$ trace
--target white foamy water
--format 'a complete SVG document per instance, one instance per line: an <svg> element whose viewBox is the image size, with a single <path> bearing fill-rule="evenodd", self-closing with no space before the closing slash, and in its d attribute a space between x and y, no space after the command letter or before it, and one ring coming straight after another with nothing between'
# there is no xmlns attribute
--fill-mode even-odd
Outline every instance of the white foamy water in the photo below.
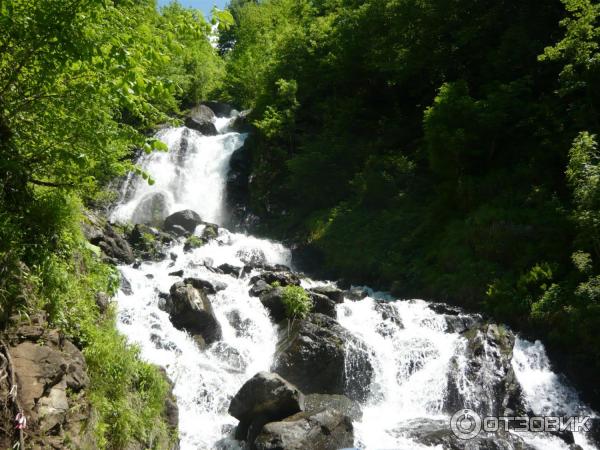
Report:
<svg viewBox="0 0 600 450"><path fill-rule="evenodd" d="M224 195L226 176L229 169L229 160L233 152L243 145L246 135L237 133L227 133L209 137L203 136L198 132L185 127L164 129L156 136L169 146L170 152L154 152L148 155L143 155L139 163L152 177L155 183L151 185L138 177L130 179L125 191L125 201L117 206L111 216L112 220L118 222L149 223L150 209L156 212L159 219L163 219L170 214L183 209L191 209L197 212L205 222L223 223L226 218L224 208ZM226 130L229 119L217 119L217 129Z"/></svg>
<svg viewBox="0 0 600 450"><path fill-rule="evenodd" d="M241 267L250 260L260 260L270 264L291 264L290 251L281 244L220 229L218 238L186 254L181 241L166 251L170 255L163 261L142 263L140 267L120 266L121 271L131 286L131 293L120 292L117 297L119 328L130 341L140 346L143 358L164 368L175 385L174 391L179 407L181 446L182 450L241 449L230 433L237 421L226 413L230 399L255 372L271 369L278 335L261 301L248 295L250 276L240 279L213 272L210 268L226 263ZM494 364L496 349L485 347L482 377L474 381L467 376L466 338L448 331L444 316L436 313L422 300L396 301L388 295L368 290L368 297L360 301L347 301L337 306L338 322L367 346L373 368L370 396L362 406L363 418L354 423L357 447L373 450L387 449L406 450L430 449L411 440L406 432L414 421L423 419L449 421L449 412L444 409L451 371L466 406L485 408L489 399L484 394L502 373ZM231 154L242 145L246 136L228 131L229 119L216 119L216 127L222 134L209 138L184 127L164 129L157 136L170 147L170 152L142 156L139 163L156 181L152 186L132 175L124 185L122 198L110 217L115 221L158 223L168 214L183 209L194 209L205 221L221 224L227 220L224 198L225 183ZM535 414L591 414L565 380L553 373L542 343L516 339L512 366L523 390L525 403ZM188 334L173 327L167 314L159 308L161 293L168 293L171 285L182 279L167 274L182 269L185 276L201 278L227 287L209 298L222 328L223 340L201 350ZM540 450L570 449L560 438L545 435L521 435L527 443ZM594 449L582 435L575 435L576 442L586 450ZM307 288L325 284L316 280L304 279L303 286ZM201 225L195 233L201 236L203 229Z"/></svg>

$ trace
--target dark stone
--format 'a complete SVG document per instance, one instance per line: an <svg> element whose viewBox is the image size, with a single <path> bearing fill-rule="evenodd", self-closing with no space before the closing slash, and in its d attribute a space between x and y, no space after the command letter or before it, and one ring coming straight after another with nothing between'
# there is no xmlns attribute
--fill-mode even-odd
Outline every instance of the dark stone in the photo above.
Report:
<svg viewBox="0 0 600 450"><path fill-rule="evenodd" d="M90 240L91 244L98 246L108 258L109 261L113 263L119 263L132 264L135 260L131 247L123 235L115 230L111 225L107 224L102 234L96 235Z"/></svg>
<svg viewBox="0 0 600 450"><path fill-rule="evenodd" d="M264 307L268 310L271 318L275 323L282 321L286 318L286 313L285 306L283 302L283 289L279 287L275 288L272 288L261 294L259 298Z"/></svg>
<svg viewBox="0 0 600 450"><path fill-rule="evenodd" d="M335 302L335 303L339 304L344 302L344 294L342 290L331 286L319 286L321 287L316 287L309 290L318 294L324 295Z"/></svg>
<svg viewBox="0 0 600 450"><path fill-rule="evenodd" d="M208 101L201 103L212 110L216 117L222 118L231 116L234 109L231 105L222 102L214 101Z"/></svg>
<svg viewBox="0 0 600 450"><path fill-rule="evenodd" d="M422 445L431 447L438 446L444 449L459 450L470 450L474 449L487 450L533 450L533 447L529 446L519 437L504 431L500 431L494 434L489 434L481 433L478 436L468 440L462 440L455 436L451 430L448 421L428 419L417 419L407 422L394 431L399 434L415 441Z"/></svg>
<svg viewBox="0 0 600 450"><path fill-rule="evenodd" d="M133 294L132 287L130 281L124 276L122 272L121 273L121 290L124 294L129 296Z"/></svg>
<svg viewBox="0 0 600 450"><path fill-rule="evenodd" d="M311 274L319 273L319 272L325 264L325 258L323 252L314 245L310 244L304 244L302 245L297 245L292 247L292 265L298 270Z"/></svg>
<svg viewBox="0 0 600 450"><path fill-rule="evenodd" d="M335 319L337 318L336 303L328 297L324 295L314 292L309 292L310 297L313 303L313 312L320 313L326 315Z"/></svg>
<svg viewBox="0 0 600 450"><path fill-rule="evenodd" d="M272 421L279 420L304 410L304 396L296 387L275 373L259 372L244 384L232 399L229 407L228 413L240 421L237 432L238 436L246 436L248 429L254 420L259 419L263 424Z"/></svg>
<svg viewBox="0 0 600 450"><path fill-rule="evenodd" d="M233 310L227 314L227 318L230 323L235 330L238 337L247 335L247 331L249 330L252 325L252 321L249 319L242 319L242 318L238 310Z"/></svg>
<svg viewBox="0 0 600 450"><path fill-rule="evenodd" d="M170 295L165 304L165 310L169 313L171 321L176 328L185 330L195 335L200 335L208 345L221 339L222 335L221 327L213 312L212 306L204 291L196 289L190 284L183 282L178 282L173 285L170 290Z"/></svg>
<svg viewBox="0 0 600 450"><path fill-rule="evenodd" d="M464 313L461 308L443 303L439 303L429 302L427 306L432 310L438 314L445 315L457 316Z"/></svg>
<svg viewBox="0 0 600 450"><path fill-rule="evenodd" d="M249 295L252 296L259 297L265 293L273 289L274 288L263 280L258 280L251 288L249 291Z"/></svg>
<svg viewBox="0 0 600 450"><path fill-rule="evenodd" d="M463 333L474 328L480 327L482 324L482 320L481 316L475 315L445 315L444 318L446 322L447 328L447 332L454 333Z"/></svg>
<svg viewBox="0 0 600 450"><path fill-rule="evenodd" d="M213 111L208 107L204 105L199 105L190 110L190 116L186 118L185 123L186 127L193 129L207 136L214 136L218 134L218 131L214 123L215 115Z"/></svg>
<svg viewBox="0 0 600 450"><path fill-rule="evenodd" d="M344 297L349 299L350 300L355 301L359 301L367 297L369 292L365 289L361 288L351 288L351 289L344 291Z"/></svg>
<svg viewBox="0 0 600 450"><path fill-rule="evenodd" d="M165 230L170 231L175 231L175 226L179 226L189 233L193 233L197 226L202 223L200 216L196 212L189 210L185 210L179 211L167 217L164 222L163 226Z"/></svg>
<svg viewBox="0 0 600 450"><path fill-rule="evenodd" d="M300 286L300 279L295 273L291 272L264 272L251 278L250 282L254 284L261 280L265 282L270 285L274 283L279 283L279 285L283 287L293 285Z"/></svg>
<svg viewBox="0 0 600 450"><path fill-rule="evenodd" d="M525 416L526 410L522 401L521 389L511 364L515 336L509 329L493 324L488 324L472 329L463 335L467 340L464 356L467 362L465 368L460 370L457 357L453 357L450 362L447 394L444 407L447 412L452 413L463 408L469 408L484 416ZM471 386L470 395L471 401L461 395L457 385L466 382ZM461 377L467 378L461 382Z"/></svg>
<svg viewBox="0 0 600 450"><path fill-rule="evenodd" d="M171 276L178 277L183 277L184 271L185 270L181 269L180 270L172 272L171 272L167 275Z"/></svg>
<svg viewBox="0 0 600 450"><path fill-rule="evenodd" d="M240 275L242 271L241 267L234 266L230 264L226 263L219 266L218 267L223 273L229 275L239 278Z"/></svg>
<svg viewBox="0 0 600 450"><path fill-rule="evenodd" d="M267 423L254 441L254 449L259 450L303 450L307 449L324 450L337 450L344 448L352 447L354 442L354 436L352 420L336 410L323 410L315 413L299 413L278 422Z"/></svg>
<svg viewBox="0 0 600 450"><path fill-rule="evenodd" d="M242 228L243 224L247 224L250 213L248 206L250 203L250 196L249 181L252 170L252 154L250 145L246 144L234 152L230 158L229 167L226 184L226 203L231 216L230 225L234 228Z"/></svg>
<svg viewBox="0 0 600 450"><path fill-rule="evenodd" d="M231 127L234 131L242 133L247 133L252 131L252 126L249 119L249 115L253 111L249 109L250 110L244 110L239 113L234 120Z"/></svg>
<svg viewBox="0 0 600 450"><path fill-rule="evenodd" d="M98 292L95 296L95 301L98 308L101 314L105 314L107 311L109 307L111 302L110 298L106 293L102 292Z"/></svg>
<svg viewBox="0 0 600 450"><path fill-rule="evenodd" d="M349 417L354 421L358 421L362 419L362 412L360 404L344 395L326 394L309 394L305 396L305 410L308 412L315 412L325 410L335 410Z"/></svg>
<svg viewBox="0 0 600 450"><path fill-rule="evenodd" d="M170 227L169 232L173 234L174 236L179 237L186 237L191 235L191 233L189 232L181 226L179 225L174 225Z"/></svg>
<svg viewBox="0 0 600 450"><path fill-rule="evenodd" d="M402 320L397 310L394 305L388 302L375 302L375 310L379 312L383 320L387 320L391 322L399 328L402 329L404 328Z"/></svg>
<svg viewBox="0 0 600 450"><path fill-rule="evenodd" d="M272 370L294 383L304 392L308 394L316 393L343 394L354 400L364 401L369 394L373 370L368 353L364 344L330 317L317 313L311 313L304 319L294 321L291 327L282 327L274 364Z"/></svg>
<svg viewBox="0 0 600 450"><path fill-rule="evenodd" d="M197 278L185 278L184 282L191 285L195 288L204 292L209 295L213 295L217 293L217 291L226 289L226 285L221 283L217 286L210 282L209 281Z"/></svg>

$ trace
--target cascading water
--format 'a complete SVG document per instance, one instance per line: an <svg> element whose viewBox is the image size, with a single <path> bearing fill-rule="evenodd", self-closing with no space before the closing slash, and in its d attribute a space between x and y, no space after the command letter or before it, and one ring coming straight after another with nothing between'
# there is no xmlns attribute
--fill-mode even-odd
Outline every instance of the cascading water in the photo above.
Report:
<svg viewBox="0 0 600 450"><path fill-rule="evenodd" d="M291 264L290 251L278 243L229 232L221 227L218 236L201 247L185 252L181 241L169 247L165 260L120 268L129 285L117 294L119 327L131 342L138 344L145 359L163 367L172 381L179 408L181 449L243 448L242 444L234 440L231 432L237 421L226 413L230 399L255 372L271 369L276 349L277 330L261 302L249 295L249 281L254 272L240 279L217 272L213 268L225 263L240 266L257 259L264 264ZM493 411L497 403L492 394L496 385L511 371L521 386L524 407L535 414L584 415L593 414L566 383L552 372L542 344L517 338L509 365L499 364L499 349L483 338L477 374L473 376L472 344L461 330L449 326L448 315L435 311L424 300L396 301L388 296L367 289L367 297L359 301L346 300L337 306L338 322L364 343L369 352L373 372L368 399L362 404L363 418L354 422L356 447L372 449L410 449L429 448L418 442L409 431L425 421L449 423L449 398L453 396L462 402L460 407L472 407L481 411ZM170 152L145 155L138 162L155 180L154 186L130 176L125 184L121 199L110 217L115 221L158 225L169 214L182 209L191 209L199 213L204 221L223 224L227 218L224 199L225 185L231 154L243 145L245 135L227 131L228 119L217 119L218 136L208 137L184 127L163 129L157 136L169 146ZM211 299L215 315L222 327L222 339L204 349L188 334L175 328L161 307L162 297L179 278L168 274L182 269L186 277L195 277L210 281L221 288ZM520 435L531 447L539 449L570 449L569 445L554 435L529 433ZM575 433L575 441L584 449L594 449L583 434ZM461 323L479 320L461 313L453 317ZM303 286L308 288L326 284L304 278ZM353 377L353 365L348 363L346 369ZM194 233L200 237L204 229L201 225Z"/></svg>

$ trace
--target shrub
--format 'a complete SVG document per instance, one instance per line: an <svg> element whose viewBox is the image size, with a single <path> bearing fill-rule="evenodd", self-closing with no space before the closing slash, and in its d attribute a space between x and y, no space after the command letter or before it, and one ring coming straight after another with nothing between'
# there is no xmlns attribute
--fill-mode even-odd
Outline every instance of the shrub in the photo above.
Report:
<svg viewBox="0 0 600 450"><path fill-rule="evenodd" d="M290 319L301 318L299 319L305 318L307 314L311 311L313 305L312 301L306 291L301 286L286 286L283 290L283 302L286 310L286 314Z"/></svg>

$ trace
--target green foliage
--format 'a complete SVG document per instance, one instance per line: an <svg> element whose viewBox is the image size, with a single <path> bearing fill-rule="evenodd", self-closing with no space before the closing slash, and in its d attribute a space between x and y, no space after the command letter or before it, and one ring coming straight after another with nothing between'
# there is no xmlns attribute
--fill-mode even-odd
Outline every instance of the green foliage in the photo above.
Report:
<svg viewBox="0 0 600 450"><path fill-rule="evenodd" d="M312 310L313 304L307 292L302 287L289 285L283 288L282 300L285 307L287 317L291 319L303 319Z"/></svg>
<svg viewBox="0 0 600 450"><path fill-rule="evenodd" d="M251 111L256 133L248 143L253 155L252 209L262 216L262 233L303 242L319 253L328 274L395 288L398 296L440 298L489 312L517 326L547 338L553 349L566 350L575 342L587 342L587 348L600 348L594 330L600 323L596 300L598 260L600 256L597 135L600 131L600 23L600 6L592 0L569 0L531 3L434 0L325 0L266 0L261 2L238 0L229 7L235 23L219 38L227 69L223 87L228 96ZM600 373L600 352L583 350L569 358Z"/></svg>
<svg viewBox="0 0 600 450"><path fill-rule="evenodd" d="M186 247L194 249L195 248L199 248L203 246L205 242L202 238L195 235L190 235L186 240L186 244L185 242Z"/></svg>
<svg viewBox="0 0 600 450"><path fill-rule="evenodd" d="M114 312L101 316L94 299L97 291L113 295L120 285L119 271L97 260L99 249L83 240L80 229L82 202L105 204L113 198L105 185L131 170L153 184L151 177L131 162L136 148L147 153L168 150L159 140L149 137L154 127L180 111L180 102L189 103L207 98L219 87L223 64L208 41L210 27L199 12L173 4L158 11L154 0L39 0L0 0L0 323L5 328L16 313L25 316L44 311L52 324L83 349L92 385L87 393L96 411L96 427L100 448L125 449L137 442L152 448L167 448L171 439L162 418L167 385L156 368L141 361L138 350L128 345L116 330Z"/></svg>

